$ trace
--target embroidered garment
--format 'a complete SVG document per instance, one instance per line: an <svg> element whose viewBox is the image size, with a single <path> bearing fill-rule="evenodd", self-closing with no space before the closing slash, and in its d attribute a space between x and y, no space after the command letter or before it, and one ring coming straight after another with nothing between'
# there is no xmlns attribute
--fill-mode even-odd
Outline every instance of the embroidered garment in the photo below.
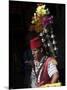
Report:
<svg viewBox="0 0 67 90"><path fill-rule="evenodd" d="M54 73L58 72L57 68L55 63L47 63L51 60L52 60L51 56L50 58L47 58L43 57L39 63L34 63L35 65L35 72L33 68L32 67L31 80L31 87L33 88L37 87L36 84L37 81L38 83L42 81L44 81L44 83L48 83L51 77ZM44 67L43 65L44 63ZM43 67L42 68L42 66L43 66ZM37 76L36 77L36 75L37 75Z"/></svg>

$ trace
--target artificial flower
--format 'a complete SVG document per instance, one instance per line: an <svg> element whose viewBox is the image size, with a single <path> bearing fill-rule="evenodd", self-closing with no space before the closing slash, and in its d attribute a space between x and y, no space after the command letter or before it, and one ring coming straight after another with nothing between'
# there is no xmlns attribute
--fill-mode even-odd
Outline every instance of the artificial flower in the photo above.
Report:
<svg viewBox="0 0 67 90"><path fill-rule="evenodd" d="M45 5L41 5L36 8L36 12L38 16L43 16L48 14L48 9L45 8Z"/></svg>

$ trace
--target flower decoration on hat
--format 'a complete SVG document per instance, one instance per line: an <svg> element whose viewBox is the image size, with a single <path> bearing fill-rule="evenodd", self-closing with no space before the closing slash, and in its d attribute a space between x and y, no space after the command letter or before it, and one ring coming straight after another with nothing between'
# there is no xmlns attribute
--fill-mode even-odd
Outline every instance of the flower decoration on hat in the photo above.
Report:
<svg viewBox="0 0 67 90"><path fill-rule="evenodd" d="M53 34L53 30L52 26L53 22L53 17L54 16L50 15L49 9L45 7L47 6L44 4L38 4L35 12L32 18L31 24L33 25L34 29L35 32L38 33L39 33L39 35L41 38L42 42L45 47L45 48L49 48L49 49L53 56L55 56L55 51L56 53L57 48L55 48L56 46L55 35Z"/></svg>
<svg viewBox="0 0 67 90"><path fill-rule="evenodd" d="M49 10L45 8L47 6L43 5L41 5L37 7L36 10L37 16L41 16L48 15L49 14Z"/></svg>
<svg viewBox="0 0 67 90"><path fill-rule="evenodd" d="M50 12L49 11L47 7L46 9L46 5L41 5L43 4L39 5L38 5L35 12L33 18L32 16L32 20L31 23L34 24L35 30L36 32L40 32L43 31L43 27L47 27L47 25L53 23L53 16L48 16Z"/></svg>

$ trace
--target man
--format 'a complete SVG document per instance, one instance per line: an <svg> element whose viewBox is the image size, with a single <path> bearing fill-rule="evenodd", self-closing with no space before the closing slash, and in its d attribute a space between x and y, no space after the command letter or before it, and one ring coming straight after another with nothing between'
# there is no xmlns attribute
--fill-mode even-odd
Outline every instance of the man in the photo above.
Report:
<svg viewBox="0 0 67 90"><path fill-rule="evenodd" d="M57 66L57 62L54 57L50 57L46 56L46 53L45 56L43 52L45 51L43 51L41 39L38 37L33 38L30 42L30 46L34 60L33 61L32 69L31 76L31 86L32 88L39 87L43 85L45 85L49 83L54 83L58 82L59 76L58 70L56 64Z"/></svg>

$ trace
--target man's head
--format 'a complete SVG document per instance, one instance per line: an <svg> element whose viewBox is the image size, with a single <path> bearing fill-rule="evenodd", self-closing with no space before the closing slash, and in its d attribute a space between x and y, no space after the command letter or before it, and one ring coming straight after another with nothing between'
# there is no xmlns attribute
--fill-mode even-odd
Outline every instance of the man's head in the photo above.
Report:
<svg viewBox="0 0 67 90"><path fill-rule="evenodd" d="M33 38L30 42L30 46L32 53L33 56L35 60L40 60L40 59L42 55L43 50L42 45L41 39L38 37Z"/></svg>

